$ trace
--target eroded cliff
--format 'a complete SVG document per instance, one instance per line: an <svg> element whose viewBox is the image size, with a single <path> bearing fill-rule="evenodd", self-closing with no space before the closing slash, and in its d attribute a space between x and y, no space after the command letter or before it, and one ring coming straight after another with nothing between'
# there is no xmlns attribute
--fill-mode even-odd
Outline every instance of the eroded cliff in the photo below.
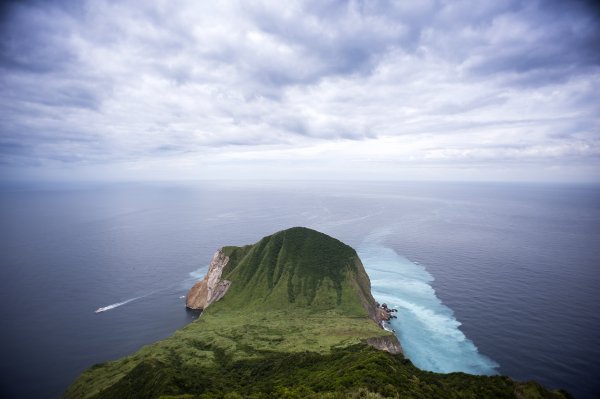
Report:
<svg viewBox="0 0 600 399"><path fill-rule="evenodd" d="M221 279L223 270L229 261L229 257L225 255L221 249L214 254L207 273L203 280L196 283L189 291L186 297L186 308L197 310L204 310L211 304L217 301L223 297L231 285L230 281Z"/></svg>

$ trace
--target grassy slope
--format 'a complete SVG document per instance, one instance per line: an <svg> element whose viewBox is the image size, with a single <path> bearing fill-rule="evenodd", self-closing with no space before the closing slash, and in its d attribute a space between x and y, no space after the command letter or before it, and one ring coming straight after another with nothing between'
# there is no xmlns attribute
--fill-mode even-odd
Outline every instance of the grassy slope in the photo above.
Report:
<svg viewBox="0 0 600 399"><path fill-rule="evenodd" d="M223 278L234 282L226 296L219 304L219 313L242 308L246 311L282 310L299 309L320 313L325 310L333 310L346 316L361 317L367 316L365 304L373 305L374 301L370 293L370 282L354 249L333 238L321 233L303 228L292 228L264 238L254 245L241 248L225 246L224 251L231 259L223 274Z"/></svg>
<svg viewBox="0 0 600 399"><path fill-rule="evenodd" d="M518 385L506 377L479 377L458 373L442 375L420 371L400 355L393 355L367 347L363 342L369 337L389 335L371 320L367 310L373 306L368 279L354 249L326 235L303 228L294 228L264 238L253 246L223 248L230 259L222 277L232 281L232 286L224 298L207 309L199 319L178 331L170 338L145 347L133 355L116 361L94 366L83 373L67 391L65 397L72 398L158 397L162 395L202 394L206 397L236 396L303 397L326 392L333 396L350 394L358 388L390 396L399 392L410 397L515 397L516 392L526 393L525 397L536 397L533 392L554 396L536 385Z"/></svg>

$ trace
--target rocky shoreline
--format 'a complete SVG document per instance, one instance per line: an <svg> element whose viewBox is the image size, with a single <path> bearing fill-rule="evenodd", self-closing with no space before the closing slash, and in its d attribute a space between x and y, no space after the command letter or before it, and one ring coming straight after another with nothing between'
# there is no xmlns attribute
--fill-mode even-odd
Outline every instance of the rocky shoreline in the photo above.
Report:
<svg viewBox="0 0 600 399"><path fill-rule="evenodd" d="M396 332L392 329L388 328L386 322L392 319L398 317L393 313L397 313L397 309L393 309L388 307L386 303L381 304L376 301L376 319L381 328L385 329L387 331Z"/></svg>

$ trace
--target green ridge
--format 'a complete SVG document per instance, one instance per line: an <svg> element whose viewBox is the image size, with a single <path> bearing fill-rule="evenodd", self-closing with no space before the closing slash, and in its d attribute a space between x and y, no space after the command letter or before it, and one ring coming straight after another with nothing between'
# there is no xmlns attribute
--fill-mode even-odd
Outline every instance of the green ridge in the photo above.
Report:
<svg viewBox="0 0 600 399"><path fill-rule="evenodd" d="M535 383L517 383L506 377L498 376L488 377L454 373L444 375L419 370L401 355L394 355L368 347L366 339L376 337L393 338L391 334L379 328L372 319L375 304L371 295L369 279L355 251L338 240L310 229L296 227L265 237L255 244L242 247L224 247L223 251L230 259L221 276L233 283L224 298L206 309L200 318L181 329L167 339L145 347L133 355L114 361L96 365L85 371L66 391L64 398L236 398L243 397L264 398L341 397L476 398L565 398L569 395L562 391L551 392Z"/></svg>

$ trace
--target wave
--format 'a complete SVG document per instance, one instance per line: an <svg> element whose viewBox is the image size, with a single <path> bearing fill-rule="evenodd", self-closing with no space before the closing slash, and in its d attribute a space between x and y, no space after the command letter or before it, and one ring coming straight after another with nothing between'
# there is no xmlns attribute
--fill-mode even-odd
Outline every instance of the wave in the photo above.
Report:
<svg viewBox="0 0 600 399"><path fill-rule="evenodd" d="M459 328L461 324L455 317L453 311L440 300L431 284L434 278L424 267L399 255L392 249L383 244L384 238L392 232L387 230L371 233L359 247L358 253L371 279L373 295L379 302L386 302L388 306L397 308L397 319L392 319L389 323L398 337L408 358L418 367L425 370L446 373L460 371L472 374L492 375L497 373L498 364L486 356L480 353L474 343L466 337Z"/></svg>

